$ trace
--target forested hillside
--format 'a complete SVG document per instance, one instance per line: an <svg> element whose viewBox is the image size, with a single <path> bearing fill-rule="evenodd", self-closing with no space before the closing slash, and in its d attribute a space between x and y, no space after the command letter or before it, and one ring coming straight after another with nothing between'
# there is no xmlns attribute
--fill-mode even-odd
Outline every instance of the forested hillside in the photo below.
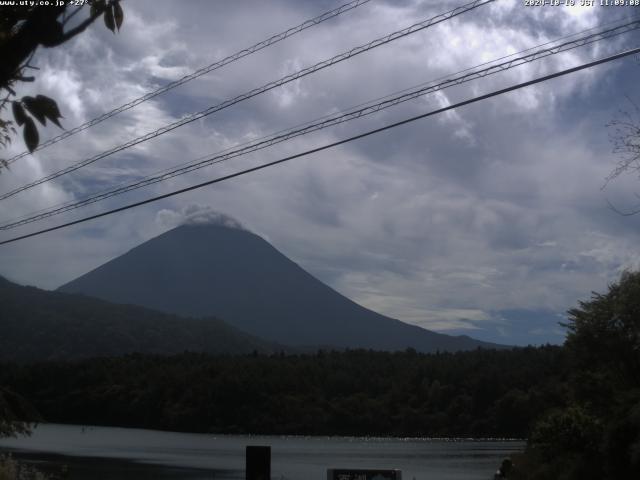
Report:
<svg viewBox="0 0 640 480"><path fill-rule="evenodd" d="M45 291L37 288L19 286L0 277L0 360L30 361L80 358L119 355L136 352L172 354L188 351L228 354L250 353L255 350L262 352L278 351L282 347L258 339L214 318L195 319L166 314L137 306L112 304L104 301L84 296Z"/></svg>
<svg viewBox="0 0 640 480"><path fill-rule="evenodd" d="M314 355L217 357L193 354L165 357L140 355L73 362L44 363L25 366L0 365L0 381L31 400L46 420L54 422L128 426L200 432L347 435L375 435L469 437L525 437L533 419L550 407L562 403L566 395L565 355L559 346L498 351L481 350L454 354L421 354L411 351L396 353L366 351L328 352Z"/></svg>

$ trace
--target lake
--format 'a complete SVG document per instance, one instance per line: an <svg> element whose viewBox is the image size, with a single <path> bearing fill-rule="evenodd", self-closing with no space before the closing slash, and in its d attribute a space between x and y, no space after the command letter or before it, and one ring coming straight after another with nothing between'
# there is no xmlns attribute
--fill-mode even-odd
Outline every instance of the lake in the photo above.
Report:
<svg viewBox="0 0 640 480"><path fill-rule="evenodd" d="M272 453L272 480L325 480L327 468L394 468L402 470L403 480L490 480L503 458L524 448L524 442L499 440L466 440L365 438L359 437L253 436L178 433L136 429L49 424L42 424L36 428L31 438L0 439L0 452L13 451L15 457L37 465L45 471L58 474L63 464L69 467L69 480L144 480L148 479L213 480L233 480L244 479L244 453L246 445L270 445Z"/></svg>

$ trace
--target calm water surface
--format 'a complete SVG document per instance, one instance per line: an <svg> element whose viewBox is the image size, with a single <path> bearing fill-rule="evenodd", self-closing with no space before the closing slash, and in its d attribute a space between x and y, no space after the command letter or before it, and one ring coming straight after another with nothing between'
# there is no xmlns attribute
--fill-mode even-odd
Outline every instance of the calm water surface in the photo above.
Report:
<svg viewBox="0 0 640 480"><path fill-rule="evenodd" d="M62 464L69 465L69 480L125 480L130 479L233 480L244 479L244 450L246 445L270 445L272 450L272 480L325 480L327 468L396 468L402 470L404 480L489 480L503 458L522 449L524 441L452 441L421 439L401 439L346 437L316 437L240 436L179 433L134 429L46 424L39 426L30 438L0 439L0 451L12 451L16 457L38 464L43 469L53 473L59 472Z"/></svg>

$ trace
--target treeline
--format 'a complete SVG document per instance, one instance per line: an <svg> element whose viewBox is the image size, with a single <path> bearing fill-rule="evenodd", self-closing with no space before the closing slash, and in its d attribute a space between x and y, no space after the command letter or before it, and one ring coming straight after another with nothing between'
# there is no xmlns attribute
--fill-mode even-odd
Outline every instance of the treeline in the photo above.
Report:
<svg viewBox="0 0 640 480"><path fill-rule="evenodd" d="M451 354L419 354L412 350L396 353L357 350L342 352L319 352L314 355L278 355L216 356L188 353L172 356L135 355L79 361L0 365L0 382L27 398L45 420L51 422L121 426L196 432L271 434L432 436L443 437L526 437L533 422L541 413L564 402L567 397L567 360L563 348L547 346L506 351L481 350Z"/></svg>
<svg viewBox="0 0 640 480"><path fill-rule="evenodd" d="M459 353L420 354L412 350L397 353L368 351L320 352L314 355L261 355L227 356L186 353L172 356L136 355L85 360L31 364L0 363L0 431L16 424L5 411L18 412L10 404L22 394L36 409L25 408L20 401L21 412L37 411L46 421L221 433L426 436L437 437L528 437L525 454L502 464L503 478L518 480L614 480L640 477L640 272L627 272L604 294L598 294L569 311L565 345L507 350L479 350Z"/></svg>

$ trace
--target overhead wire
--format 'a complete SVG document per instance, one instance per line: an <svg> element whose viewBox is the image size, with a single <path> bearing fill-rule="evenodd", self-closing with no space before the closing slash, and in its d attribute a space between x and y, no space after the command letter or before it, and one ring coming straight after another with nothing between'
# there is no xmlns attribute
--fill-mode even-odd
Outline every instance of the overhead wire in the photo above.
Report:
<svg viewBox="0 0 640 480"><path fill-rule="evenodd" d="M426 85L430 85L436 82L443 80L510 58L559 42L607 27L614 25L619 24L623 21L632 21L640 17L626 17L620 18L586 29L560 37L544 43L510 54L449 74L397 91L391 93L344 109L338 113L343 114L360 107L370 105L376 102L390 98L396 95L404 93ZM333 116L335 114L331 113L320 117L270 134L251 141L240 143L217 152L216 156L230 150L272 137L310 124ZM72 204L76 204L87 200L93 198L93 197L86 197L81 200L71 200L31 212L14 219L12 222L30 218L31 216L35 215ZM178 167L190 165L209 158L212 154L207 154L185 163L156 172L154 175L160 175L171 172ZM99 195L110 193L113 186L108 189L104 189L92 195ZM11 226L9 223L0 224L0 229L7 226ZM122 184L116 187L118 190L127 186ZM149 176L142 179L145 180L151 177Z"/></svg>
<svg viewBox="0 0 640 480"><path fill-rule="evenodd" d="M25 151L6 160L10 165L19 159L48 147L102 122L119 114L186 83L275 44L310 28L358 7L372 0L353 0L338 7L308 20L300 24L270 37L213 63L203 67L175 81L171 82L126 103L78 126L68 130L46 141L39 144L37 148L32 151Z"/></svg>
<svg viewBox="0 0 640 480"><path fill-rule="evenodd" d="M257 88L199 112L193 113L177 121L94 156L76 163L39 179L0 195L0 200L4 200L31 188L77 170L116 153L167 133L173 130L236 104L323 69L341 62L378 47L420 31L480 7L496 1L497 0L476 0L405 28L384 36L320 62Z"/></svg>
<svg viewBox="0 0 640 480"><path fill-rule="evenodd" d="M425 118L513 91L599 65L631 55L640 53L640 48L635 48L574 67L566 69L501 89L418 115L353 136L260 165L194 185L103 212L27 234L0 241L0 245L4 245L93 220L141 206L227 180L306 156L376 134Z"/></svg>
<svg viewBox="0 0 640 480"><path fill-rule="evenodd" d="M486 63L494 64L487 68L474 67L464 70L465 74L458 76L445 76L445 81L438 83L433 81L414 88L402 90L397 96L385 96L377 103L370 102L338 114L325 116L319 120L306 123L251 142L247 142L236 148L232 147L214 155L205 156L182 165L165 170L132 183L107 190L80 200L45 209L0 225L0 230L7 230L38 221L116 196L212 165L219 163L287 141L293 138L363 117L410 100L454 86L459 85L522 65L632 31L640 28L640 19L593 33L573 40L549 47L549 41L541 46L546 48L533 48L523 51L532 53L520 56L510 55L511 60L500 63L495 63L503 58Z"/></svg>
<svg viewBox="0 0 640 480"><path fill-rule="evenodd" d="M198 169L230 158L226 157L218 161L211 161L210 155L205 155L187 163L158 172L153 176L149 176L133 184L119 186L114 190L104 190L90 197L77 201L69 201L28 214L14 221L0 225L0 229L7 229L70 210L122 193L164 180L165 173L167 178L186 173L192 169L180 173L181 167L195 165ZM480 71L473 72L473 76L479 76L482 72L483 76L518 66L523 63L528 62L566 51L633 30L639 27L637 22L631 22L572 41L558 45L543 51L539 51L529 57L522 57L500 65L495 65L486 71ZM349 111L361 106L370 105L379 100L389 99L395 95L407 92L414 88L413 97L405 96L396 103L399 98L393 98L394 102L358 116L346 119L346 121L377 111L424 94L424 89L417 94L415 89L427 85L432 85L429 94L434 90L432 84L441 79L449 79L444 83L436 86L438 90L449 87L446 83L458 84L471 80L466 78L451 80L452 76L509 58L570 38L575 37L579 34L595 30L601 26L569 35L516 53L501 57L467 69L406 89L355 106L341 112L340 115L354 115ZM334 115L326 115L318 119L295 126L258 139L228 148L217 153L218 156L235 148L244 146L274 137L286 132L290 133L300 127L308 126L315 122L332 117ZM268 144L258 149L273 145L273 139ZM318 129L314 129L298 133L305 134ZM611 25L617 22L610 22L602 26ZM319 128L327 128L328 124ZM252 152L257 149L252 147ZM244 150L241 154L248 153ZM207 160L199 164L203 160Z"/></svg>

